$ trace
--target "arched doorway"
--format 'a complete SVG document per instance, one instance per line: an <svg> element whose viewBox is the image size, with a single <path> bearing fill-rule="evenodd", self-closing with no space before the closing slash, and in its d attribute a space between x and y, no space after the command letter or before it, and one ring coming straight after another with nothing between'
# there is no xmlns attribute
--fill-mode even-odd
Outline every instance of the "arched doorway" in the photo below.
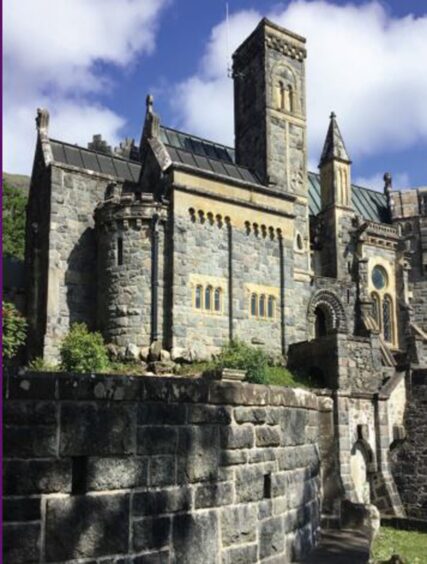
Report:
<svg viewBox="0 0 427 564"><path fill-rule="evenodd" d="M340 300L336 294L329 290L318 290L312 297L309 303L307 315L308 319L308 340L322 337L333 332L347 333L347 322L344 308Z"/></svg>
<svg viewBox="0 0 427 564"><path fill-rule="evenodd" d="M315 314L315 337L316 339L327 335L327 316L325 311L323 307L320 305L316 307L314 314Z"/></svg>

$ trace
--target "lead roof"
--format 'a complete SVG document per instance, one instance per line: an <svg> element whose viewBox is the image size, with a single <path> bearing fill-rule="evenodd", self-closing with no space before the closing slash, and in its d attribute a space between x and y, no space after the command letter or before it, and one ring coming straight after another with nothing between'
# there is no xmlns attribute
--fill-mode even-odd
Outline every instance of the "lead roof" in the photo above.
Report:
<svg viewBox="0 0 427 564"><path fill-rule="evenodd" d="M188 165L197 169L231 178L261 185L257 176L247 168L235 164L235 152L233 148L173 129L160 126L160 138L165 145L173 163ZM56 162L70 165L109 175L132 182L138 182L141 169L141 163L125 159L115 155L108 155L74 145L55 140L50 140L54 159ZM389 223L386 198L383 193L352 184L352 205L355 212L367 220L382 223ZM318 174L308 171L309 201L309 207L310 215L317 215L320 211L320 178Z"/></svg>

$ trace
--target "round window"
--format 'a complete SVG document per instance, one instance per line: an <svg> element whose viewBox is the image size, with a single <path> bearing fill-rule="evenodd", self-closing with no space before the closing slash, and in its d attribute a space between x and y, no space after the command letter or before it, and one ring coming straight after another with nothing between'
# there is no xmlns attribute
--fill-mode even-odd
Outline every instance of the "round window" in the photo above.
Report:
<svg viewBox="0 0 427 564"><path fill-rule="evenodd" d="M387 285L388 281L388 277L386 272L384 268L380 266L375 266L372 272L372 282L374 286L377 290L381 290L385 288Z"/></svg>

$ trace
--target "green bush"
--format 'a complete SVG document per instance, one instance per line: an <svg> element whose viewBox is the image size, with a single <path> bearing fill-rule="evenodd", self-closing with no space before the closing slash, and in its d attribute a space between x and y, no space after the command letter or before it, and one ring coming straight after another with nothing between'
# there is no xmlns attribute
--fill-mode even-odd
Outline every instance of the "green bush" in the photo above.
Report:
<svg viewBox="0 0 427 564"><path fill-rule="evenodd" d="M62 370L58 365L46 362L42 357L37 357L28 363L28 367L27 365L28 370L32 371L49 372L54 372Z"/></svg>
<svg viewBox="0 0 427 564"><path fill-rule="evenodd" d="M266 383L266 377L269 358L264 351L248 345L239 341L234 341L229 344L224 346L214 362L215 367L219 369L226 368L245 370L247 374L246 379L248 382L260 384Z"/></svg>
<svg viewBox="0 0 427 564"><path fill-rule="evenodd" d="M107 372L109 369L109 361L107 351L101 334L97 332L89 332L85 323L76 323L71 326L70 331L63 341L60 349L61 367L67 371L80 373L89 372Z"/></svg>
<svg viewBox="0 0 427 564"><path fill-rule="evenodd" d="M8 302L2 301L2 319L3 341L3 357L7 360L12 359L17 353L20 347L25 343L26 337L27 323L24 317L19 312L13 304Z"/></svg>

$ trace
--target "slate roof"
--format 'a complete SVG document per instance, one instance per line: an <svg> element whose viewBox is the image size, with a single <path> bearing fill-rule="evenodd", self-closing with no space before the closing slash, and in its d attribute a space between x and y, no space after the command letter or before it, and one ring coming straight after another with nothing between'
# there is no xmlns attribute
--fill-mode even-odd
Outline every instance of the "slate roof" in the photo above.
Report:
<svg viewBox="0 0 427 564"><path fill-rule="evenodd" d="M133 182L138 182L141 168L140 163L130 161L120 157L97 152L74 145L51 139L50 142L53 154L54 160L60 163L67 164L97 172L107 174Z"/></svg>
<svg viewBox="0 0 427 564"><path fill-rule="evenodd" d="M173 162L187 165L206 171L253 183L260 184L259 178L248 169L235 164L235 152L233 148L216 143L166 127L161 126L160 131L161 139L166 146ZM138 182L141 167L140 163L115 156L111 156L74 145L55 140L50 140L55 161L107 174L133 182ZM352 184L352 202L355 212L367 220L383 223L389 223L386 199L383 193ZM308 172L309 186L309 205L310 215L317 215L320 211L320 178L317 173Z"/></svg>

